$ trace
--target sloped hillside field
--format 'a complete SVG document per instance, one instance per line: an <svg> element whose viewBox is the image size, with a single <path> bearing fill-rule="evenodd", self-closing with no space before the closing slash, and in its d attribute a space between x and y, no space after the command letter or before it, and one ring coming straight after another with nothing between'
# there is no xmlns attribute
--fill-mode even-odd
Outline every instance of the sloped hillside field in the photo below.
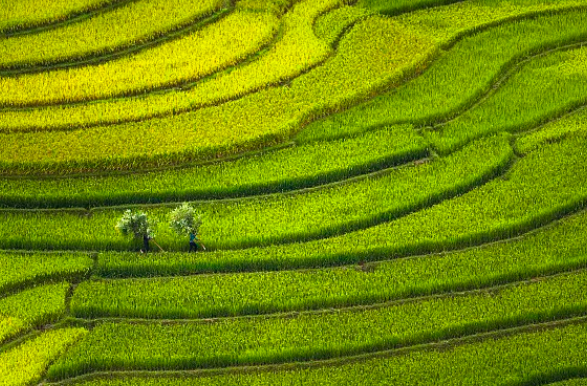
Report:
<svg viewBox="0 0 587 386"><path fill-rule="evenodd" d="M343 385L428 385L587 386L587 0L4 0L0 2L0 386Z"/></svg>

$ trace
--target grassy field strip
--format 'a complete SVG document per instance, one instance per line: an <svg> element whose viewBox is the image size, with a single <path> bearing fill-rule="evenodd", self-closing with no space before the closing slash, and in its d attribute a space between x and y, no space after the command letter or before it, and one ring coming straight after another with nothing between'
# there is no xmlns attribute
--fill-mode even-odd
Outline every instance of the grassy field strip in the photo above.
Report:
<svg viewBox="0 0 587 386"><path fill-rule="evenodd" d="M497 131L519 132L539 125L548 121L550 117L563 114L587 103L587 47L569 51L559 52L547 57L529 63L490 98L478 107L469 111L436 131L427 133L430 140L439 151L443 152L452 150L477 137Z"/></svg>
<svg viewBox="0 0 587 386"><path fill-rule="evenodd" d="M325 359L432 342L490 331L587 314L587 296L583 288L587 283L587 273L583 271L530 283L508 286L494 292L479 291L450 297L430 299L371 309L347 310L313 314L300 314L284 318L223 319L212 322L198 322L100 323L92 329L90 334L50 368L47 375L50 380L60 380L95 371L140 370L185 370L203 368L276 363ZM117 348L110 345L113 341L117 342Z"/></svg>
<svg viewBox="0 0 587 386"><path fill-rule="evenodd" d="M560 141L568 136L581 135L587 131L587 105L585 107L573 112L570 117L565 117L562 119L551 122L543 126L536 130L524 133L517 138L515 144L515 151L519 154L524 155L533 151L546 144Z"/></svg>
<svg viewBox="0 0 587 386"><path fill-rule="evenodd" d="M6 69L0 68L0 79L45 73L55 71L65 71L83 67L94 66L128 57L159 46L199 30L208 25L216 22L229 15L234 10L231 8L223 8L211 14L192 21L192 23L188 23L173 30L168 31L144 41L135 43L127 47L119 47L111 51L107 51L100 53L91 54L81 58L46 64L36 64ZM44 108L44 104L37 107L29 107L9 106L1 105L0 111L15 111L40 108ZM153 93L164 92L169 87L162 86L147 92ZM83 102L70 102L72 106ZM128 0L131 1L140 1L138 0Z"/></svg>
<svg viewBox="0 0 587 386"><path fill-rule="evenodd" d="M547 145L521 159L503 179L497 179L470 192L432 207L391 222L340 236L312 242L230 251L219 251L201 254L196 261L190 262L192 271L203 272L224 272L321 267L387 259L460 249L485 243L514 237L540 227L585 207L587 195L583 181L587 180L587 170L584 159L586 155L584 137L568 137L558 143ZM122 265L144 267L142 263L130 258ZM30 240L26 245L36 245ZM116 261L107 263L116 266Z"/></svg>
<svg viewBox="0 0 587 386"><path fill-rule="evenodd" d="M8 386L23 386L30 385L41 380L46 370L52 362L67 351L72 345L83 337L88 332L80 328L72 328L70 329L61 329L48 331L31 340L27 341L16 347L4 352L0 353L0 384Z"/></svg>
<svg viewBox="0 0 587 386"><path fill-rule="evenodd" d="M0 344L26 331L56 321L65 315L65 300L70 288L69 282L61 282L63 283L41 286L26 290L11 296L0 298Z"/></svg>
<svg viewBox="0 0 587 386"><path fill-rule="evenodd" d="M271 41L278 31L279 19L272 14L256 12L237 11L211 24L185 36L134 55L92 66L73 68L64 70L22 75L18 77L0 77L0 86L3 92L0 98L0 105L9 105L24 106L74 102L139 94L150 90L177 86L186 82L195 81L227 67L232 66L254 54Z"/></svg>
<svg viewBox="0 0 587 386"><path fill-rule="evenodd" d="M84 175L73 178L0 178L0 206L23 208L48 208L85 207L192 200L222 199L297 190L344 180L356 176L399 165L428 156L427 145L411 126L404 125L386 128L354 138L308 144L210 165L128 174Z"/></svg>
<svg viewBox="0 0 587 386"><path fill-rule="evenodd" d="M187 25L220 9L225 2L221 0L188 1L172 0L168 1L154 0L140 0L95 16L83 22L66 25L60 28L32 35L26 35L0 40L0 68L5 69L60 63L114 52L138 43L142 43Z"/></svg>
<svg viewBox="0 0 587 386"><path fill-rule="evenodd" d="M314 365L273 366L270 371L259 371L258 367L251 369L230 369L217 375L208 375L204 372L178 372L167 375L160 371L156 377L150 377L145 373L120 375L87 380L81 379L73 384L87 386L117 386L128 385L143 386L192 385L196 384L205 386L235 384L247 386L274 385L350 385L365 384L366 376L370 385L408 384L429 385L458 385L469 384L493 386L497 384L510 386L516 382L522 382L530 377L538 377L546 371L563 377L584 372L587 367L584 356L584 341L587 337L587 329L584 324L572 324L544 330L537 326L538 330L524 329L513 335L485 334L475 338L429 346L414 350L404 350L401 354L395 351L383 356L376 355L352 360L332 361Z"/></svg>
<svg viewBox="0 0 587 386"><path fill-rule="evenodd" d="M134 254L102 253L99 257L95 275L116 279L85 282L78 286L75 293L72 310L77 315L86 317L130 315L137 309L187 310L201 318L283 312L369 304L452 291L459 291L492 286L518 280L523 280L587 266L587 245L581 237L587 224L587 212L582 213L522 238L463 251L378 262L359 266L348 266L340 268L208 275L196 275L185 277L152 277L161 276L191 275L198 272L193 265L200 256L169 254L141 257ZM151 277L147 279L117 279L129 277Z"/></svg>
<svg viewBox="0 0 587 386"><path fill-rule="evenodd" d="M263 196L252 199L217 202L213 201L200 203L196 206L205 220L201 228L208 249L241 248L247 246L290 242L320 238L372 226L410 213L467 191L501 174L511 164L513 153L507 136L497 136L480 141L453 155L416 166L396 169L376 178L364 179L302 194ZM126 207L114 208L97 208L91 211L63 211L7 210L2 212L0 245L7 248L64 249L81 249L92 250L107 249L128 250L133 243L117 234L114 226ZM157 242L168 250L184 250L188 243L174 236L168 227L163 226L158 229ZM175 205L144 207L157 221L164 223Z"/></svg>
<svg viewBox="0 0 587 386"><path fill-rule="evenodd" d="M525 58L537 55L547 50L587 39L587 11L575 11L551 15L546 15L513 23L508 23L477 33L458 42L435 62L421 75L401 86L364 103L310 124L296 137L296 141L305 142L351 135L389 124L411 122L421 125L431 124L455 117L482 97L512 69L516 69L519 64Z"/></svg>
<svg viewBox="0 0 587 386"><path fill-rule="evenodd" d="M4 1L2 9L0 9L0 37L7 37L19 34L34 33L44 28L55 28L66 22L72 22L92 15L103 11L111 6L116 6L132 0L80 0L70 1L64 0L50 1L46 1L41 4L37 1L27 0L23 1L15 0Z"/></svg>
<svg viewBox="0 0 587 386"><path fill-rule="evenodd" d="M536 62L549 56L583 48L587 45L587 40L565 45L560 45L556 47L525 58L500 76L498 80L493 84L490 90L489 90L457 114L447 120L440 122L436 122L432 125L416 127L417 129L424 130L433 130L438 131L444 127L449 126L472 111L482 106L504 87L508 82L522 71L526 65L532 62ZM558 116L550 120L559 120ZM534 130L541 126L539 125L534 127Z"/></svg>
<svg viewBox="0 0 587 386"><path fill-rule="evenodd" d="M434 43L438 38L415 31L393 19L374 17L357 24L340 43L337 55L323 65L293 80L289 87L271 88L234 102L168 118L155 119L145 122L66 132L11 134L0 136L4 146L0 155L3 170L38 172L58 169L71 172L95 169L114 169L175 163L209 158L228 153L239 152L284 141L299 130L301 124L329 111L347 107L402 80L434 55L441 43ZM487 14L480 12L478 19L469 19L470 29L529 14L575 6L574 1L569 3L545 4L515 8L490 7ZM109 156L106 160L101 150L106 148ZM464 34L460 24L454 32ZM456 4L468 4L474 9L476 2ZM462 16L462 7L454 14ZM212 135L208 127L216 127ZM152 143L157 143L159 147L153 148ZM453 6L441 7L447 10ZM94 144L91 148L86 143Z"/></svg>
<svg viewBox="0 0 587 386"><path fill-rule="evenodd" d="M44 113L51 111L58 114L68 111L71 119L58 125L62 128L80 127L70 113L81 118L98 119L103 123L120 122L145 119L150 117L175 114L236 99L264 88L277 85L298 76L326 60L333 52L322 42L316 38L312 30L312 22L320 13L340 4L343 0L329 0L324 2L306 1L299 2L282 19L282 30L280 39L260 57L244 66L235 68L228 72L215 75L212 79L194 85L190 88L146 95L139 98L129 98L112 100L74 106L56 106L39 109L20 111L3 111L9 115L26 115ZM26 126L11 131L49 130L56 128L37 123L34 127ZM19 79L12 81L18 83Z"/></svg>
<svg viewBox="0 0 587 386"><path fill-rule="evenodd" d="M50 254L38 252L26 253L14 253L0 252L0 298L4 294L26 288L35 285L53 282L57 280L80 281L87 276L94 264L94 260L87 255L82 254L64 253L52 253Z"/></svg>

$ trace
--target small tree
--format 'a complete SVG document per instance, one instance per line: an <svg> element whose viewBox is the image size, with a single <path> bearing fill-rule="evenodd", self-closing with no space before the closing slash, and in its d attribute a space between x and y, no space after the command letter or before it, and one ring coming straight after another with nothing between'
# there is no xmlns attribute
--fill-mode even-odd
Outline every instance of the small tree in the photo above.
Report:
<svg viewBox="0 0 587 386"><path fill-rule="evenodd" d="M182 236L190 235L190 251L195 247L197 248L196 242L202 222L201 216L196 214L196 210L192 206L187 203L184 203L171 212L170 217L170 227L177 235Z"/></svg>
<svg viewBox="0 0 587 386"><path fill-rule="evenodd" d="M155 224L149 220L147 214L143 212L136 213L129 209L125 211L122 217L119 221L116 227L121 234L125 236L131 235L136 238L142 238L145 252L149 252L149 240L155 238L154 226Z"/></svg>

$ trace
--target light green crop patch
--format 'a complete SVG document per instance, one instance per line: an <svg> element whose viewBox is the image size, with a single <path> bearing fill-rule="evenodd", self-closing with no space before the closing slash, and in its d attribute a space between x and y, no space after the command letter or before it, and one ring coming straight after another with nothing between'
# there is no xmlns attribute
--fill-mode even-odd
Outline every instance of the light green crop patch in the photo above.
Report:
<svg viewBox="0 0 587 386"><path fill-rule="evenodd" d="M527 63L487 100L437 130L426 132L427 136L440 153L450 152L476 138L500 131L521 132L541 125L587 103L587 77L577 72L569 73L560 72L561 67L576 68L575 64L580 60L587 61L587 49L575 49L571 51L557 52ZM567 65L568 60L571 64Z"/></svg>
<svg viewBox="0 0 587 386"><path fill-rule="evenodd" d="M35 34L19 36L0 40L0 66L9 67L28 65L48 64L78 59L100 53L109 53L120 47L126 47L143 42L199 18L209 15L223 6L224 0L142 0L133 2L78 23L72 23L60 28L52 29Z"/></svg>
<svg viewBox="0 0 587 386"><path fill-rule="evenodd" d="M488 386L520 384L532 377L539 378L543 374L553 374L564 377L570 368L585 369L585 342L587 338L587 325L580 324L495 338L454 346L423 349L400 355L369 358L348 363L342 362L327 366L313 366L264 372L234 373L204 377L176 377L164 376L151 379L129 376L116 379L108 378L82 382L79 386L191 386L195 384L207 386L239 385L244 386L279 385L302 386L349 386L364 385L367 378L370 385L387 385L458 386L467 385Z"/></svg>
<svg viewBox="0 0 587 386"><path fill-rule="evenodd" d="M20 30L63 20L67 19L69 16L97 9L115 3L121 0L16 0L4 0L0 9L0 33L3 31Z"/></svg>
<svg viewBox="0 0 587 386"><path fill-rule="evenodd" d="M65 313L65 299L70 286L67 282L58 284L41 286L10 296L0 299L0 343L28 329L48 323L53 322L60 318Z"/></svg>
<svg viewBox="0 0 587 386"><path fill-rule="evenodd" d="M22 320L17 318L4 316L0 315L0 343L1 343L14 336L20 332L25 330L27 327L26 323Z"/></svg>
<svg viewBox="0 0 587 386"><path fill-rule="evenodd" d="M283 14L288 8L292 7L295 3L301 0L238 0L236 4L236 9L243 9L275 13L276 14Z"/></svg>
<svg viewBox="0 0 587 386"><path fill-rule="evenodd" d="M316 20L314 31L319 38L332 45L340 38L344 31L360 20L372 15L373 13L363 8L352 6L343 6L325 14Z"/></svg>
<svg viewBox="0 0 587 386"><path fill-rule="evenodd" d="M457 115L488 92L498 79L513 65L529 55L535 55L545 50L582 41L587 39L587 12L583 10L565 12L501 24L463 39L453 46L418 77L369 101L310 124L297 136L296 141L310 141L318 139L337 137L359 133L374 127L402 122L411 122L418 125L427 125L440 123Z"/></svg>
<svg viewBox="0 0 587 386"><path fill-rule="evenodd" d="M72 68L65 71L51 71L24 75L17 77L0 77L0 87L3 91L0 97L0 105L21 106L52 103L67 103L134 95L146 92L162 87L167 88L199 80L216 72L237 64L257 52L275 36L279 27L279 19L269 13L235 12L216 22L182 37L134 54L95 65Z"/></svg>
<svg viewBox="0 0 587 386"><path fill-rule="evenodd" d="M557 71L562 75L571 77L576 76L587 77L587 47L581 46L579 49L571 51L566 55L565 61L558 66Z"/></svg>
<svg viewBox="0 0 587 386"><path fill-rule="evenodd" d="M583 386L587 385L587 378L579 378L577 379L572 379L554 383L548 385L551 386Z"/></svg>
<svg viewBox="0 0 587 386"><path fill-rule="evenodd" d="M528 15L543 13L552 10L570 9L585 5L583 0L570 0L566 1L554 0L523 0L514 2L507 0L477 0L473 1L460 2L443 7L431 8L402 15L397 17L398 21L405 25L407 29L412 29L420 33L424 33L433 38L440 44L447 44L468 31L490 25L499 21L518 18Z"/></svg>
<svg viewBox="0 0 587 386"><path fill-rule="evenodd" d="M56 253L52 254L40 253L0 253L0 294L5 291L22 288L32 284L35 284L62 279L72 280L76 279L80 279L88 273L93 264L93 260L87 254L68 254Z"/></svg>
<svg viewBox="0 0 587 386"><path fill-rule="evenodd" d="M60 329L47 332L34 339L28 341L8 351L0 353L0 385L5 386L25 386L40 380L47 367L57 358L65 353L68 348L87 334L87 330L79 328L73 329Z"/></svg>
<svg viewBox="0 0 587 386"><path fill-rule="evenodd" d="M57 380L77 376L92 371L143 370L182 370L239 365L249 365L326 359L431 342L505 328L584 315L587 310L587 271L582 271L527 283L521 283L491 291L474 292L453 296L434 297L364 309L339 310L281 316L227 319L200 322L102 323L96 326L89 335L49 370L48 379ZM166 317L177 318L191 317L187 308L182 312L176 308L177 313L170 312ZM140 304L136 310L141 317L156 318L161 315L142 315Z"/></svg>
<svg viewBox="0 0 587 386"><path fill-rule="evenodd" d="M518 153L527 154L549 143L556 142L570 135L574 135L585 138L587 131L587 109L584 108L571 116L560 120L557 120L540 128L539 130L530 132L519 137L515 143L515 148Z"/></svg>

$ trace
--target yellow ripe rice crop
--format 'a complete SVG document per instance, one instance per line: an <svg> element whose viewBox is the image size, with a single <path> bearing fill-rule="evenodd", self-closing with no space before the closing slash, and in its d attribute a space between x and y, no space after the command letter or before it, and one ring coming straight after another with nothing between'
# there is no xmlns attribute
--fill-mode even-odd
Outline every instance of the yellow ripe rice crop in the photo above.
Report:
<svg viewBox="0 0 587 386"><path fill-rule="evenodd" d="M256 88L240 74L252 75L255 67L263 67L271 57L279 58L278 49L285 46L292 48L291 44L284 43L291 32L285 31L281 42L268 53L257 61L234 72L202 84L192 90L154 95L139 98L119 99L103 103L97 103L69 106L52 106L40 109L0 111L0 131L25 131L50 129L79 128L104 123L113 123L141 119L182 110L190 106L195 107L232 97ZM402 24L403 28L412 30L419 34L424 33L437 40L438 44L446 44L468 29L476 29L486 25L532 13L573 8L582 2L575 0L565 0L558 2L550 1L546 4L533 2L524 6L505 5L493 6L482 4L457 3L450 6L420 11L393 18ZM264 83L274 82L278 79L287 78L293 74L281 70L282 63L278 69L267 67L262 69L265 73ZM304 21L292 15L296 13L302 15L296 8L301 7L320 7L314 2L306 1L293 8L290 15L284 16L284 24L290 20L294 26ZM229 89L219 89L217 85L230 80ZM458 23L445 23L440 20L458 19ZM298 71L305 67L299 66ZM282 52L289 52L286 48Z"/></svg>
<svg viewBox="0 0 587 386"><path fill-rule="evenodd" d="M0 150L0 162L4 170L13 169L15 173L61 169L65 171L155 166L208 158L259 147L285 140L300 129L303 124L317 116L352 105L363 99L388 88L431 58L443 44L447 44L466 28L472 30L513 18L539 12L577 7L577 0L566 0L562 2L535 3L525 6L513 6L508 3L493 7L458 4L414 13L409 17L390 18L371 17L356 25L341 42L337 54L322 65L292 81L290 85L265 90L236 101L186 114L140 122L60 133L30 133L2 135L0 139L5 146ZM440 15L439 20L453 12L462 16L475 15L457 25L444 24L437 36L433 36L429 27L435 11Z"/></svg>
<svg viewBox="0 0 587 386"><path fill-rule="evenodd" d="M328 0L318 3L311 0L306 0L297 4L283 18L282 37L267 53L248 65L238 67L233 71L219 74L213 79L198 84L192 89L153 94L137 98L116 99L105 103L93 103L69 106L55 106L27 111L8 111L0 112L0 128L19 131L13 125L19 125L29 130L32 124L36 130L49 129L56 127L83 127L89 124L112 122L144 118L159 114L199 107L214 104L252 92L266 86L296 76L327 58L332 53L331 49L314 35L312 25L315 18L323 12L342 3L342 0Z"/></svg>
<svg viewBox="0 0 587 386"><path fill-rule="evenodd" d="M19 105L77 101L110 97L127 93L135 93L164 85L171 85L200 78L228 66L237 64L241 60L257 51L273 37L277 31L279 22L275 16L269 14L243 11L234 13L202 29L184 37L131 56L97 65L12 77L0 78L0 89L4 90L0 98L0 104L12 104Z"/></svg>
<svg viewBox="0 0 587 386"><path fill-rule="evenodd" d="M64 354L68 348L87 334L87 330L79 328L72 328L70 329L61 329L51 330L10 350L0 353L0 385L16 385L14 386L28 385L40 380L46 369L54 360Z"/></svg>
<svg viewBox="0 0 587 386"><path fill-rule="evenodd" d="M116 2L116 0L4 0L0 9L0 31L20 30L66 19L72 14L77 14Z"/></svg>
<svg viewBox="0 0 587 386"><path fill-rule="evenodd" d="M407 34L394 22L385 18L375 17L358 25L341 44L338 54L323 65L293 81L290 87L273 88L225 105L199 110L193 113L123 125L65 132L30 133L3 135L1 139L5 146L0 151L0 162L9 167L24 163L37 163L28 167L44 169L56 162L67 168L91 164L95 167L128 167L137 162L152 162L159 164L213 156L222 153L239 151L283 140L297 130L300 124L312 113L319 113L326 107L343 106L367 95L391 81L400 79L406 72L428 57L431 45L427 39L413 34Z"/></svg>
<svg viewBox="0 0 587 386"><path fill-rule="evenodd" d="M121 46L125 47L134 44L140 43L202 17L220 9L224 5L224 0L139 0L105 13L100 14L81 22L69 24L61 28L53 29L36 34L19 36L0 40L0 67L6 67L25 66L67 61L101 53L108 53Z"/></svg>

